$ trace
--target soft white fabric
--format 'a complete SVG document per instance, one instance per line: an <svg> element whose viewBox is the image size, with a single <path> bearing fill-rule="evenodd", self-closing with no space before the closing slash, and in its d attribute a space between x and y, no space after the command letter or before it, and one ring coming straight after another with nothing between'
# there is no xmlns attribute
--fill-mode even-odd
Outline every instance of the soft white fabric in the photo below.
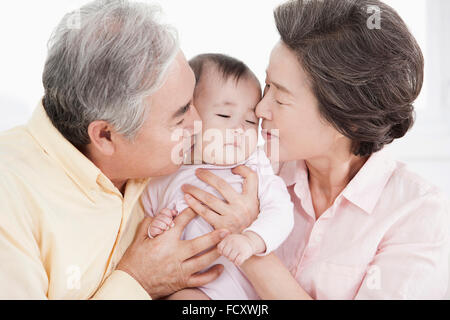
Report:
<svg viewBox="0 0 450 320"><path fill-rule="evenodd" d="M184 184L193 185L222 199L224 199L217 190L195 177L195 169L202 168L209 170L229 183L237 192L242 193L243 178L239 175L234 175L230 170L243 163L258 174L258 193L260 204L260 212L257 219L246 229L254 232L261 236L265 242L267 250L264 254L268 254L278 248L291 232L293 227L293 206L284 181L279 177L275 175L270 164L263 150L257 149L245 162L231 166L223 167L211 165L184 165L175 173L168 176L152 179L142 197L144 208L149 215L154 216L164 208L175 209L180 213L188 207L184 199L184 194L180 187ZM257 299L258 297L256 293L241 271L224 257L220 257L214 264L223 264L225 269L221 276L216 280L201 288L213 300L244 299ZM202 218L198 216L184 230L183 239L192 239L212 231L213 227Z"/></svg>

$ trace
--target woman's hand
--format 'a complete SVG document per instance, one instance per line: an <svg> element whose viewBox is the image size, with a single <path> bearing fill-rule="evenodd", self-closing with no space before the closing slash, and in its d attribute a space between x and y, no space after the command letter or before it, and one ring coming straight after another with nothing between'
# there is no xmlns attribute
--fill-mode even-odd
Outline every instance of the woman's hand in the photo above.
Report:
<svg viewBox="0 0 450 320"><path fill-rule="evenodd" d="M207 170L201 169L196 170L196 174L199 179L212 186L223 196L226 201L219 199L213 195L191 185L183 185L182 190L186 193L185 198L187 203L196 213L202 217L216 229L226 229L233 233L239 233L249 226L257 217L259 213L258 186L258 176L254 171L245 166L239 166L232 169L232 173L241 175L244 179L242 191L242 195L237 192L224 180Z"/></svg>

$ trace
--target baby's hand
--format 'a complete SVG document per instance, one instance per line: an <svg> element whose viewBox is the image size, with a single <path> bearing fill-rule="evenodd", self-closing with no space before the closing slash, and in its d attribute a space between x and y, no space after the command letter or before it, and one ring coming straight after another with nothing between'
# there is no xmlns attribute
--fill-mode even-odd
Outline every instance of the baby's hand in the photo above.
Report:
<svg viewBox="0 0 450 320"><path fill-rule="evenodd" d="M241 234L231 234L226 237L219 243L218 248L219 253L227 258L236 265L239 266L249 258L256 253L251 239L245 235Z"/></svg>
<svg viewBox="0 0 450 320"><path fill-rule="evenodd" d="M149 233L149 237L152 238L157 236L161 234L165 231L174 226L173 218L177 216L177 212L178 211L165 208L166 209L163 209L155 216L150 224L148 232Z"/></svg>

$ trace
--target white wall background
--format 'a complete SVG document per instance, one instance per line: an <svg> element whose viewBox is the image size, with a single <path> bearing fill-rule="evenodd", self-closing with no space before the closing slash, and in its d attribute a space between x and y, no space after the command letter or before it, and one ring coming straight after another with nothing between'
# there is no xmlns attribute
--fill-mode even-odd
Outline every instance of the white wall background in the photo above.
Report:
<svg viewBox="0 0 450 320"><path fill-rule="evenodd" d="M389 147L393 154L410 165L413 169L436 185L440 187L450 196L450 63L448 59L450 55L450 0L384 0L389 4L396 8L416 37L424 52L426 61L426 76L424 89L417 103L417 124L407 137ZM232 55L245 61L255 72L262 83L271 49L278 39L272 15L272 9L284 0L152 0L147 2L160 4L165 14L166 20L178 29L183 50L188 58L200 53L209 52L219 52ZM46 55L46 43L53 29L65 13L73 10L87 2L83 0L23 0L19 1L2 1L0 5L0 131L25 123L43 93L41 75Z"/></svg>

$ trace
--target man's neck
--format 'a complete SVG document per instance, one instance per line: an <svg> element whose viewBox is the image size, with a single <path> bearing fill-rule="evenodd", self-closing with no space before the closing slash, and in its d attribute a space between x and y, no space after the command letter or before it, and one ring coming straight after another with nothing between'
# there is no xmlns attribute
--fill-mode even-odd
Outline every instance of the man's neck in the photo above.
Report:
<svg viewBox="0 0 450 320"><path fill-rule="evenodd" d="M127 180L123 181L117 181L111 180L115 187L120 191L123 196L125 195L126 185L127 184Z"/></svg>
<svg viewBox="0 0 450 320"><path fill-rule="evenodd" d="M121 179L114 176L114 173L118 171L116 170L115 170L104 161L103 161L98 157L96 157L94 152L90 152L90 150L89 145L85 150L84 155L107 177L120 192L123 196L125 193L126 185L128 180Z"/></svg>

